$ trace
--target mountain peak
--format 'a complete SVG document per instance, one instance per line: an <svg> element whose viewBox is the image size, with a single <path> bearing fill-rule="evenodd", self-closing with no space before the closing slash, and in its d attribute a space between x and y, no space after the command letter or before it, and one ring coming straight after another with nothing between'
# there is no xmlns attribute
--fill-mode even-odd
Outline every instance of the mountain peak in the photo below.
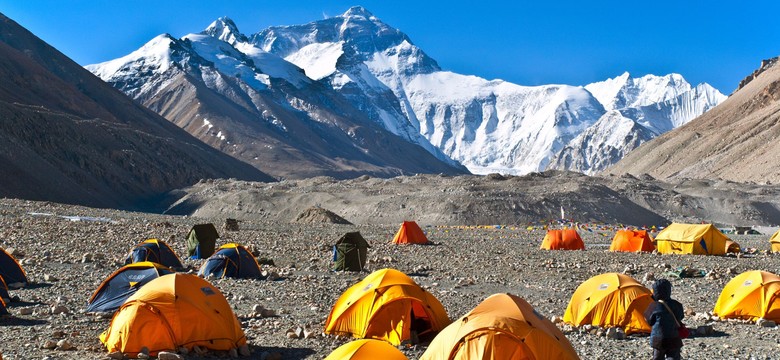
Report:
<svg viewBox="0 0 780 360"><path fill-rule="evenodd" d="M349 17L358 16L368 18L375 16L372 13L362 6L353 6L348 9L342 16L343 17Z"/></svg>
<svg viewBox="0 0 780 360"><path fill-rule="evenodd" d="M205 35L209 35L231 44L233 44L238 41L246 42L247 41L246 37L242 34L240 32L232 19L223 16L212 22L204 31L200 32Z"/></svg>

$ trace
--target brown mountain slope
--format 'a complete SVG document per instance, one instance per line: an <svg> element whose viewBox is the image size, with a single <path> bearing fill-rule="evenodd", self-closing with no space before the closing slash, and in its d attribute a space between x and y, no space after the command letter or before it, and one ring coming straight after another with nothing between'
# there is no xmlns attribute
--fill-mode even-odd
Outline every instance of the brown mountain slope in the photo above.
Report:
<svg viewBox="0 0 780 360"><path fill-rule="evenodd" d="M0 14L0 134L0 163L4 175L0 180L0 196L73 203L94 206L148 209L154 199L171 190L192 184L203 178L224 178L231 177L262 181L274 180L252 167L212 149L161 117L137 104L5 16Z"/></svg>
<svg viewBox="0 0 780 360"><path fill-rule="evenodd" d="M755 72L756 77L739 89L720 105L682 127L669 132L639 147L606 172L614 174L630 173L635 174L647 173L661 179L678 178L693 178L722 179L740 182L776 183L780 181L780 89L780 68L775 61L765 61L763 70Z"/></svg>

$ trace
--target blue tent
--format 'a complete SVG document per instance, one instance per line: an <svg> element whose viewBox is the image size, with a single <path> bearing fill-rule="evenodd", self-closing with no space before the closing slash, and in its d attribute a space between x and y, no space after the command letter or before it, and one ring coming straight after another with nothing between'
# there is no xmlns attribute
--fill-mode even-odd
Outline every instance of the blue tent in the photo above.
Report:
<svg viewBox="0 0 780 360"><path fill-rule="evenodd" d="M148 261L157 263L175 269L181 269L183 266L179 258L171 248L163 241L156 239L148 239L135 247L131 252L125 262L125 264Z"/></svg>
<svg viewBox="0 0 780 360"><path fill-rule="evenodd" d="M0 276L2 276L7 285L18 287L25 286L28 284L28 280L24 271L15 258L4 250L0 251Z"/></svg>
<svg viewBox="0 0 780 360"><path fill-rule="evenodd" d="M134 293L147 283L163 275L174 273L174 271L158 263L150 262L138 262L124 266L112 274L105 280L100 285L90 298L87 305L86 312L114 312Z"/></svg>
<svg viewBox="0 0 780 360"><path fill-rule="evenodd" d="M198 275L204 277L210 275L219 278L225 277L242 278L262 278L261 270L254 256L244 247L238 244L230 243L220 247L206 262L201 268Z"/></svg>

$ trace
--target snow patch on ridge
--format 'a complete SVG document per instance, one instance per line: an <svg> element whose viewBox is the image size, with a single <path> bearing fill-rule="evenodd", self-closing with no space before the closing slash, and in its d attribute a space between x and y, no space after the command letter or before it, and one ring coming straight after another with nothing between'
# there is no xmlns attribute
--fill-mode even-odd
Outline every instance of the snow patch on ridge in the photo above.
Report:
<svg viewBox="0 0 780 360"><path fill-rule="evenodd" d="M319 80L336 72L338 59L343 55L343 42L337 42L333 43L316 43L305 46L293 54L284 59L305 70L307 76L315 80Z"/></svg>

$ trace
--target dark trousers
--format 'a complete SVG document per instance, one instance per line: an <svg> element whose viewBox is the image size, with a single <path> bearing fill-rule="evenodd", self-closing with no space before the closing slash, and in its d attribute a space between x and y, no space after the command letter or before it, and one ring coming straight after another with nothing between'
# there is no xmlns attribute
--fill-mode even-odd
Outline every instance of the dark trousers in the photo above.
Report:
<svg viewBox="0 0 780 360"><path fill-rule="evenodd" d="M653 360L681 360L681 348L667 349L663 349L653 348Z"/></svg>

